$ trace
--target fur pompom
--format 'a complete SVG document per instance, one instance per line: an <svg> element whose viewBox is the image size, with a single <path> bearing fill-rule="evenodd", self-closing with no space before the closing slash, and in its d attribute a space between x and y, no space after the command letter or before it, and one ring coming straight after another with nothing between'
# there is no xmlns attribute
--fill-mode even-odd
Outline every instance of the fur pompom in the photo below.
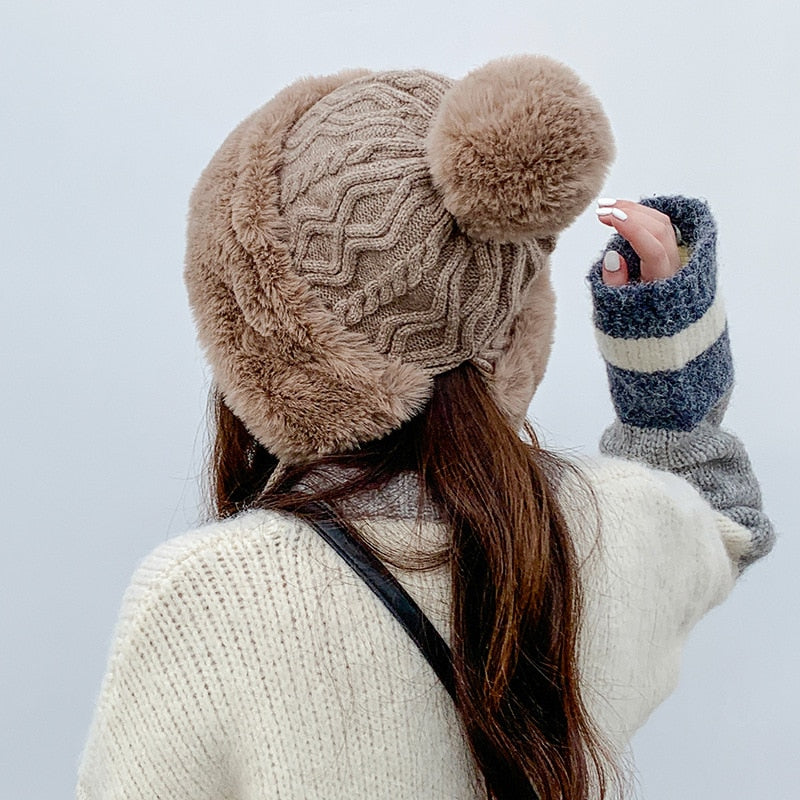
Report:
<svg viewBox="0 0 800 800"><path fill-rule="evenodd" d="M426 144L431 173L447 209L454 215L462 229L474 239L513 242L556 235L570 224L599 192L615 150L609 122L598 100L568 67L543 56L519 56L493 61L456 82L445 95L430 128Z"/></svg>

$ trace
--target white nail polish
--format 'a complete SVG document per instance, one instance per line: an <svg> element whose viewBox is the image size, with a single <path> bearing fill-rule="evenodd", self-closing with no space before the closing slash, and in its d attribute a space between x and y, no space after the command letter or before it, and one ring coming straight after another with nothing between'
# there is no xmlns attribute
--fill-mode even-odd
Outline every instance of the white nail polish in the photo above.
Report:
<svg viewBox="0 0 800 800"><path fill-rule="evenodd" d="M616 204L617 200L613 198L598 198L597 202L599 206L612 206Z"/></svg>
<svg viewBox="0 0 800 800"><path fill-rule="evenodd" d="M620 209L615 208L611 209L611 214L617 219L621 221L627 220L628 216L625 212Z"/></svg>
<svg viewBox="0 0 800 800"><path fill-rule="evenodd" d="M616 272L620 270L621 266L620 255L615 251L608 251L603 258L603 268L608 272Z"/></svg>
<svg viewBox="0 0 800 800"><path fill-rule="evenodd" d="M607 216L612 214L615 209L607 208L598 208L595 213L599 216Z"/></svg>

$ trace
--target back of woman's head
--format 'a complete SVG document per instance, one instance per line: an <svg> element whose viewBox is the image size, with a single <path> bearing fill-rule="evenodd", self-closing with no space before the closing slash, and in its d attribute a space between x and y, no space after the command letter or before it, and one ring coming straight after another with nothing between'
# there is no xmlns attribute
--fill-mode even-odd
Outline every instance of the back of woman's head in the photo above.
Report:
<svg viewBox="0 0 800 800"><path fill-rule="evenodd" d="M494 61L458 82L421 70L346 74L303 80L288 87L237 127L216 153L193 191L189 217L185 278L200 337L227 405L269 451L288 464L346 451L385 435L418 414L431 395L433 377L469 361L482 372L499 407L519 425L548 360L553 324L553 297L549 282L549 257L558 236L598 192L613 151L610 127L598 101L567 67L540 56Z"/></svg>
<svg viewBox="0 0 800 800"><path fill-rule="evenodd" d="M353 72L296 82L243 122L217 151L192 194L185 276L200 338L215 374L217 425L212 481L217 512L221 517L255 505L302 513L310 492L299 488L312 469L331 463L353 468L338 473L345 478L310 494L338 508L347 524L345 499L379 490L402 471L418 475L421 504L431 504L451 530L451 545L439 557L452 571L453 655L459 710L467 739L492 797L533 797L533 785L543 800L586 797L594 745L580 699L576 660L580 597L572 546L554 493L560 465L517 435L549 354L554 319L548 260L557 237L599 191L613 150L610 126L597 100L569 69L544 57L524 56L490 63L457 82L425 71Z"/></svg>

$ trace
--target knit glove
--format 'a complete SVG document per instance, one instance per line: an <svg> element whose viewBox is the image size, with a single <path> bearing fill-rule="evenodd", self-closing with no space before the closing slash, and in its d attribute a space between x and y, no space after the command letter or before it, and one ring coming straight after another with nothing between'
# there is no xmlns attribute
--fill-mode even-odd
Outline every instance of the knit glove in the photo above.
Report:
<svg viewBox="0 0 800 800"><path fill-rule="evenodd" d="M671 278L648 283L639 282L639 259L628 243L616 234L607 247L621 253L627 262L632 283L622 287L605 286L602 280L602 260L593 266L589 278L594 300L594 321L600 350L606 362L612 398L619 420L636 427L669 430L692 430L716 406L733 384L733 370L724 310L716 289L716 227L708 207L702 201L678 197L644 199L643 204L657 209L670 216L690 248L689 262Z"/></svg>
<svg viewBox="0 0 800 800"><path fill-rule="evenodd" d="M737 552L732 554L740 570L768 552L774 541L774 530L762 510L760 489L741 440L720 427L733 382L733 370L726 318L716 284L716 226L708 206L700 200L676 196L647 198L641 202L670 216L689 248L688 262L672 277L655 282L639 283L639 258L622 236L613 236L606 249L618 251L627 261L631 284L619 287L606 286L602 280L602 257L593 265L588 278L594 302L594 323L600 351L605 360L612 398L618 419L604 433L599 447L603 453L636 461L681 475L705 496L707 501L744 531Z"/></svg>

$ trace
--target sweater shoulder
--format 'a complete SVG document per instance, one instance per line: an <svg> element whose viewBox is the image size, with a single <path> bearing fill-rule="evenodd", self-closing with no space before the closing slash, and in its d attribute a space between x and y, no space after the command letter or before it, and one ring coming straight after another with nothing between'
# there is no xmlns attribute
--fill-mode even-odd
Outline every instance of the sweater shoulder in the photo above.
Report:
<svg viewBox="0 0 800 800"><path fill-rule="evenodd" d="M209 523L164 541L143 558L134 572L126 590L117 627L117 639L121 637L156 606L177 599L185 599L184 588L194 593L198 588L198 584L209 585L220 584L216 578L230 579L232 567L238 570L256 552L263 554L273 563L299 538L301 523L298 519L272 511L252 510L228 519Z"/></svg>
<svg viewBox="0 0 800 800"><path fill-rule="evenodd" d="M285 540L286 536L296 535L299 521L292 516L266 510L251 510L224 520L210 522L164 541L143 558L134 575L146 582L169 577L194 559L218 553L233 542L261 542L264 546L278 548Z"/></svg>
<svg viewBox="0 0 800 800"><path fill-rule="evenodd" d="M616 741L625 743L677 684L682 654L688 634L698 621L731 592L737 571L727 538L731 522L712 508L690 484L678 476L623 459L602 457L580 462L578 475L571 477L562 506L574 540L583 592L583 622L580 657L587 705L595 722Z"/></svg>
<svg viewBox="0 0 800 800"><path fill-rule="evenodd" d="M578 462L578 471L565 488L567 498L563 504L570 528L581 532L575 541L579 553L595 555L599 543L600 560L619 574L659 576L658 585L663 589L670 586L677 596L682 593L681 584L703 586L702 614L727 596L738 573L737 565L743 539L748 537L748 533L712 507L697 489L678 475L626 459L606 456L599 456Z"/></svg>

